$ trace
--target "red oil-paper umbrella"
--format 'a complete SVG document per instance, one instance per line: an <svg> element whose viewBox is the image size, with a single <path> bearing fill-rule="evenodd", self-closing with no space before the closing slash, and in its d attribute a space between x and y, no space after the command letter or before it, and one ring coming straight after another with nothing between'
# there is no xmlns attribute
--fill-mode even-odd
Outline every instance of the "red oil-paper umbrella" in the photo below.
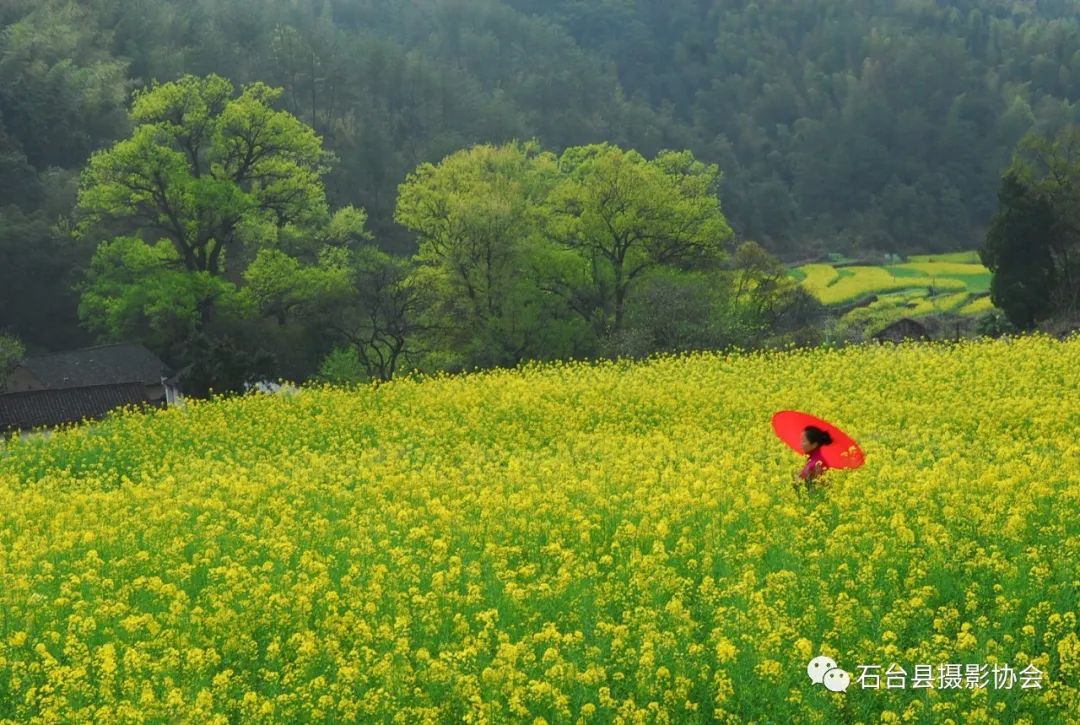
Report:
<svg viewBox="0 0 1080 725"><path fill-rule="evenodd" d="M808 426L814 426L829 433L832 440L830 444L821 446L821 455L826 465L831 468L856 468L864 464L864 455L861 449L853 439L833 424L804 412L788 410L775 413L772 418L772 426L777 436L790 447L800 454L804 453L801 442L804 429Z"/></svg>

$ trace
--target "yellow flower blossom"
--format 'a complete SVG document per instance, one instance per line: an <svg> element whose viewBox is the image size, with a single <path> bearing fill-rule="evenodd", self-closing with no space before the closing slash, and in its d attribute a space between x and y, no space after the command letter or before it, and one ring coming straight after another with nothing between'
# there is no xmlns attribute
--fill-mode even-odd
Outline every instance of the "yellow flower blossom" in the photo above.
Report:
<svg viewBox="0 0 1080 725"><path fill-rule="evenodd" d="M1080 442L1072 424L1080 407L1080 338L1026 337L941 344L657 356L647 361L533 364L467 375L407 376L379 386L305 388L295 395L224 398L141 414L130 412L43 439L0 442L0 717L16 722L744 722L931 722L1066 722L1080 700L1074 533L1065 514L1080 500ZM803 460L777 441L768 424L772 411L805 408L841 425L862 444L867 461L860 469L836 471L817 496L796 498L787 482ZM857 665L894 663L912 673L915 663L965 662L1039 667L1044 689L859 692ZM806 663L820 654L854 674L848 693L827 693L807 678Z"/></svg>

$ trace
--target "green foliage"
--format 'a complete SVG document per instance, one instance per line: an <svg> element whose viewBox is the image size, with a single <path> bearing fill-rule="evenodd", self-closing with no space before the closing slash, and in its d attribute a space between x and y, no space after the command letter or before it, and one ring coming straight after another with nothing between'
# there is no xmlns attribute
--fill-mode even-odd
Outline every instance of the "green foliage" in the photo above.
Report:
<svg viewBox="0 0 1080 725"><path fill-rule="evenodd" d="M316 377L318 380L335 384L355 384L369 381L369 377L355 350L350 347L336 347L323 359Z"/></svg>
<svg viewBox="0 0 1080 725"><path fill-rule="evenodd" d="M689 152L663 152L652 160L608 144L569 148L558 158L535 143L511 143L501 146L478 146L451 155L437 165L423 164L401 185L396 219L418 235L419 247L411 280L430 292L432 303L424 309L423 322L433 346L444 356L453 350L461 369L478 365L512 365L525 359L565 357L597 350L600 339L622 331L628 296L646 272L661 267L701 268L716 264L723 258L723 243L731 233L716 198L718 168L698 162Z"/></svg>
<svg viewBox="0 0 1080 725"><path fill-rule="evenodd" d="M730 279L721 272L687 272L672 268L657 267L642 277L640 286L628 303L625 330L612 336L608 344L608 354L632 357L644 357L658 351L675 352L721 348L727 345L745 342L740 318L732 310L730 296Z"/></svg>
<svg viewBox="0 0 1080 725"><path fill-rule="evenodd" d="M1049 288L1050 304L1050 315L1065 318L1075 317L1080 311L1080 123L1064 127L1054 138L1032 133L1022 141L1010 169L1025 192L1040 209L1048 207L1052 222L1050 228L1037 241L1036 261L1046 254L1052 272L1053 282Z"/></svg>
<svg viewBox="0 0 1080 725"><path fill-rule="evenodd" d="M165 241L150 245L137 238L125 236L101 244L95 253L83 283L79 314L89 329L101 338L120 341L136 339L165 354L176 354L183 343L202 329L212 308L222 317L242 318L248 311L234 283L205 271L191 271L184 268L173 246Z"/></svg>
<svg viewBox="0 0 1080 725"><path fill-rule="evenodd" d="M313 338L322 332L329 310L354 292L353 249L370 239L365 211L347 206L330 215L321 178L331 159L315 132L289 113L272 108L282 92L260 83L249 84L237 96L231 82L212 74L204 78L186 76L136 93L131 110L132 136L94 154L83 172L79 189L77 237L89 241L119 230L125 233L99 245L82 282L79 314L87 327L104 339L140 339L192 374L195 390L208 390L219 373L218 389L237 389L244 381L241 371L266 371L278 359L294 368L304 365L296 347L318 354ZM251 347L245 336L257 328L265 355L246 356ZM276 328L260 324L266 317L277 322Z"/></svg>
<svg viewBox="0 0 1080 725"><path fill-rule="evenodd" d="M124 236L172 244L183 267L223 278L242 291L258 258L246 303L272 316L255 321L280 359L311 368L344 338L328 329L329 312L301 288L333 276L322 257L325 245L354 250L374 236L384 249L411 256L422 231L396 220L398 185L410 171L471 146L529 137L558 154L600 143L636 152L659 170L661 149L689 149L669 158L668 174L701 184L714 164L723 169L723 217L736 232L787 258L872 259L867 252L936 252L973 246L994 213L994 190L1017 142L1032 129L1048 136L1080 119L1075 102L1080 80L1080 1L1026 3L968 0L959 3L805 0L777 3L671 1L660 11L646 3L517 0L436 2L246 0L138 1L10 0L0 5L0 298L4 325L32 345L59 348L83 343L71 288L89 266L97 242ZM506 299L498 316L447 303L425 323L446 333L427 359L453 359L469 343L460 365L595 350L601 332L618 327L616 264L585 256L579 244L603 217L569 208L536 212L535 225L557 234L558 246L530 238L519 251L520 275L492 274L491 299ZM1076 307L1080 271L1058 224L1049 251L1057 275L1052 307ZM1033 186L1054 202L1056 218L1076 220L1043 160L1068 168L1068 154L1045 154L1028 143ZM67 242L66 180L98 149L83 182L78 245ZM497 189L492 201L461 198L458 218L495 220L495 207L515 194ZM425 288L451 297L463 288L442 264L424 263ZM989 288L989 276L959 279L972 294ZM622 264L625 272L652 253L641 247ZM248 161L254 137L268 155ZM327 210L352 204L358 209L330 218ZM139 90L129 117L123 109L132 89ZM216 72L244 87L239 98ZM579 215L571 237L565 221ZM625 287L624 308L636 282Z"/></svg>
<svg viewBox="0 0 1080 725"><path fill-rule="evenodd" d="M512 143L502 147L478 146L449 156L437 165L421 164L400 187L396 218L402 225L417 233L419 244L416 261L438 270L470 308L463 313L476 322L500 315L519 267L540 219L540 204L554 180L556 166L552 156L539 150L537 145Z"/></svg>
<svg viewBox="0 0 1080 725"><path fill-rule="evenodd" d="M798 293L799 286L788 274L785 267L756 242L746 240L736 248L731 260L733 271L728 285L731 289L728 317L737 321L737 326L761 335L771 329L792 306L802 307L805 314L813 314L803 298Z"/></svg>
<svg viewBox="0 0 1080 725"><path fill-rule="evenodd" d="M2 392L7 375L12 367L20 360L22 359L25 353L25 348L22 342L17 338L10 335L0 334L0 392Z"/></svg>
<svg viewBox="0 0 1080 725"><path fill-rule="evenodd" d="M273 110L270 105L281 93L258 82L249 86L235 99L231 82L214 75L201 79L190 76L137 93L130 116L136 130L130 138L92 156L82 178L78 206L82 219L77 230L85 236L108 224L144 233L152 241L169 240L186 270L222 274L222 255L226 249L276 245L284 234L310 233L327 222L328 210L320 177L328 160L314 131L286 112Z"/></svg>
<svg viewBox="0 0 1080 725"><path fill-rule="evenodd" d="M783 3L709 3L675 0L657 17L643 4L515 1L316 3L264 0L253 13L244 0L200 0L182 8L165 0L142 0L135 14L120 0L101 0L85 7L55 0L12 4L4 19L13 27L10 52L12 122L20 137L47 133L62 144L24 144L24 149L60 149L90 123L116 137L125 84L215 71L245 82L261 80L282 88L281 104L321 134L344 161L330 179L335 203L361 202L373 212L372 227L403 250L407 241L392 227L393 187L411 168L472 144L534 135L556 150L603 139L650 154L664 148L686 148L727 170L725 206L735 228L779 253L804 249L818 239L836 239L837 250L884 245L895 251L944 250L970 244L993 211L995 183L1017 140L1031 129L1053 129L1078 118L1069 100L1077 94L1080 4L1073 0L1033 5L965 1L962 5L806 0ZM59 56L72 58L71 69L47 71Z"/></svg>
<svg viewBox="0 0 1080 725"><path fill-rule="evenodd" d="M0 23L0 137L5 131L33 167L43 170L49 166L73 167L81 163L92 150L125 130L124 107L131 83L127 73L127 63L110 52L107 30L97 25L100 17L84 4L43 2L25 6L24 10Z"/></svg>
<svg viewBox="0 0 1080 725"><path fill-rule="evenodd" d="M310 317L353 292L351 265L347 249L327 248L322 250L317 264L307 265L277 249L264 248L259 250L256 257L243 273L244 286L243 295L251 300L260 315L277 319L282 324L294 317Z"/></svg>
<svg viewBox="0 0 1080 725"><path fill-rule="evenodd" d="M264 349L252 346L229 336L209 336L199 332L185 340L182 356L188 362L181 372L186 395L204 397L212 394L235 393L244 392L248 385L270 377L277 366L273 354Z"/></svg>
<svg viewBox="0 0 1080 725"><path fill-rule="evenodd" d="M1001 310L994 310L986 312L979 317L976 327L976 333L982 336L999 337L1004 334L1014 333L1018 330L1009 320L1009 319Z"/></svg>
<svg viewBox="0 0 1080 725"><path fill-rule="evenodd" d="M1073 0L1023 5L984 0L952 4L795 0L785 3L708 3L674 0L658 15L646 4L527 0L391 3L261 1L255 13L245 0L198 0L179 6L166 0L141 0L137 13L120 0L98 0L92 4L8 2L4 10L6 71L0 73L5 120L37 168L48 162L35 155L59 153L70 167L90 150L126 133L120 113L128 85L216 71L244 83L260 80L282 89L281 104L316 130L343 161L329 179L334 204L359 203L372 211L371 228L402 252L410 241L393 226L393 188L410 169L476 143L535 137L555 150L605 140L652 155L663 148L685 148L725 169L725 209L740 234L759 239L773 252L802 252L829 238L833 253L880 245L894 251L939 251L970 245L993 211L995 185L1015 143L1031 129L1052 130L1078 118L1074 104L1080 72L1080 4Z"/></svg>
<svg viewBox="0 0 1080 725"><path fill-rule="evenodd" d="M1054 220L1053 209L1047 201L1036 196L1017 172L1011 171L1005 174L999 196L999 210L992 222L979 256L993 273L991 296L995 305L1003 310L1012 324L1021 329L1031 329L1051 313L1051 293L1055 285L1055 271L1049 248Z"/></svg>
<svg viewBox="0 0 1080 725"><path fill-rule="evenodd" d="M436 304L432 288L425 286L420 278L410 276L413 266L411 261L387 254L373 245L366 245L355 251L353 289L347 296L338 299L330 324L340 338L348 343L348 348L337 348L323 361L337 365L341 362L340 357L346 349L352 357L352 363L346 370L361 371L364 380L389 380L404 366L418 363L418 353L423 347L422 333L428 332L422 322L424 310Z"/></svg>
<svg viewBox="0 0 1080 725"><path fill-rule="evenodd" d="M561 324L559 312L548 304L535 273L538 259L547 256L546 242L539 234L545 211L543 203L558 178L557 159L533 142L522 144L515 142L501 146L481 145L452 154L438 164L421 164L400 187L396 219L417 234L419 245L410 284L429 292L431 302L424 311L422 323L429 332L429 345L444 351L455 350L460 356L460 366L513 365L524 359L557 354L557 350L542 345L551 341L542 326Z"/></svg>
<svg viewBox="0 0 1080 725"><path fill-rule="evenodd" d="M77 345L87 339L85 331L80 329L72 313L78 304L78 297L72 288L77 270L90 256L74 245L50 219L45 208L28 213L15 206L0 206L0 328L11 332L32 346L53 349ZM51 180L47 179L42 187L52 187Z"/></svg>
<svg viewBox="0 0 1080 725"><path fill-rule="evenodd" d="M552 239L574 251L590 265L596 296L604 312L605 333L622 329L627 295L639 274L659 265L689 267L714 265L723 259L723 243L732 235L717 198L718 167L697 161L690 152L663 151L652 160L609 144L567 148L559 162L562 180L552 191L547 203L549 218L547 233Z"/></svg>

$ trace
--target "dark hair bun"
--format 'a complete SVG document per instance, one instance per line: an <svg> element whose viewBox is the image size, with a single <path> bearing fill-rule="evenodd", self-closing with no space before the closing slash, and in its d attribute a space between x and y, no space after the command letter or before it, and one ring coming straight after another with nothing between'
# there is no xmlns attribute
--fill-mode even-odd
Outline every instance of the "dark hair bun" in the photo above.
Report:
<svg viewBox="0 0 1080 725"><path fill-rule="evenodd" d="M833 441L829 432L822 429L816 426L808 425L804 429L807 439L812 443L819 445L830 445Z"/></svg>

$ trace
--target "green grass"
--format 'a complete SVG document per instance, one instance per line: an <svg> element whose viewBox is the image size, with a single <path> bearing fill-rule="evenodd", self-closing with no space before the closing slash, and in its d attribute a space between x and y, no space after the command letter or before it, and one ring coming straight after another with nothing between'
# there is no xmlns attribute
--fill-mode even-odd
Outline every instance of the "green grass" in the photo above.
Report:
<svg viewBox="0 0 1080 725"><path fill-rule="evenodd" d="M932 276L978 275L989 272L982 264L970 264L950 262L909 262L894 266L895 269L905 269Z"/></svg>
<svg viewBox="0 0 1080 725"><path fill-rule="evenodd" d="M899 265L891 265L884 268L895 277L925 277L926 273L916 269L907 268Z"/></svg>
<svg viewBox="0 0 1080 725"><path fill-rule="evenodd" d="M908 257L909 262L950 262L976 264L982 264L977 251L964 251L933 255L913 255Z"/></svg>
<svg viewBox="0 0 1080 725"><path fill-rule="evenodd" d="M962 280L967 287L967 291L973 295L989 292L992 275L988 272L972 275L954 275L953 278Z"/></svg>

